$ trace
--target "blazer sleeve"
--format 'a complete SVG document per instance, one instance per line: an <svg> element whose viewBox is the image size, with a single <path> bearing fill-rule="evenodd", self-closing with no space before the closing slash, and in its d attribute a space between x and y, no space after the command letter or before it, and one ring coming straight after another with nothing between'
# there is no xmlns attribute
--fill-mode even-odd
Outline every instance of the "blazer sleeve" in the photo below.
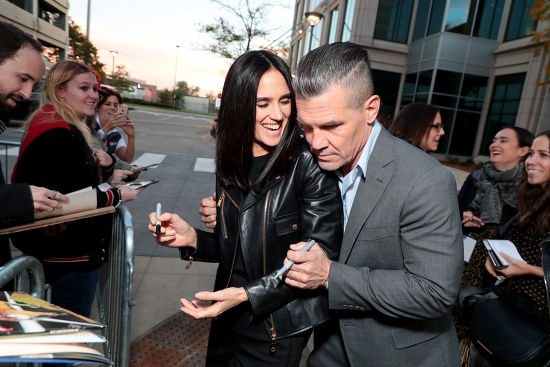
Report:
<svg viewBox="0 0 550 367"><path fill-rule="evenodd" d="M380 269L365 267L356 267L336 262L331 263L328 287L330 309L335 310L377 312L389 317L398 318L425 319L438 318L449 312L449 308L454 304L459 288L463 263L463 252L461 236L461 228L454 179L448 170L438 165L423 172L412 186L408 196L403 203L399 219L399 238L403 261L402 268L392 269Z"/></svg>
<svg viewBox="0 0 550 367"><path fill-rule="evenodd" d="M340 193L336 177L332 173L321 170L312 155L308 152L305 156L301 166L297 168L301 170L300 181L295 183L302 188L300 200L302 204L301 222L303 235L315 240L323 249L332 260L337 259L343 234L342 221L343 214ZM282 276L276 277L276 271L259 279L252 281L244 287L253 311L254 315L263 314L276 309L298 297L313 296L326 290L301 290L287 286Z"/></svg>
<svg viewBox="0 0 550 367"><path fill-rule="evenodd" d="M0 183L0 228L12 226L21 223L31 221L34 219L34 205L30 188L28 184L10 184ZM0 175L2 175L1 169L0 171Z"/></svg>

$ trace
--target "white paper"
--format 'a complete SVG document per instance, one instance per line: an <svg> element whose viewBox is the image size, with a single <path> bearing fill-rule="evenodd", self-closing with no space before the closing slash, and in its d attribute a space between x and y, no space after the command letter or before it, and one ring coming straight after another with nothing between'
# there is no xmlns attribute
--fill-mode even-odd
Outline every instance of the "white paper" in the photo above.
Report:
<svg viewBox="0 0 550 367"><path fill-rule="evenodd" d="M464 256L464 261L468 263L476 244L476 240L468 236L463 236Z"/></svg>
<svg viewBox="0 0 550 367"><path fill-rule="evenodd" d="M486 244L490 245L490 246L501 261L503 265L508 266L509 264L505 259L500 256L500 253L504 253L510 257L525 263L525 261L520 255L517 250L515 246L511 241L505 240L496 240L490 239L492 240L485 240Z"/></svg>
<svg viewBox="0 0 550 367"><path fill-rule="evenodd" d="M60 343L101 343L105 342L105 338L89 331L79 331L81 332L61 333L56 334L56 333L41 335L28 335L14 336L6 338L0 338L0 343L5 344L32 343L41 343L45 344Z"/></svg>
<svg viewBox="0 0 550 367"><path fill-rule="evenodd" d="M88 187L71 193L65 194L69 199L69 203L63 203L61 209L57 209L52 212L43 212L34 214L35 220L56 216L58 216L70 214L95 209L97 208L97 195L95 189Z"/></svg>

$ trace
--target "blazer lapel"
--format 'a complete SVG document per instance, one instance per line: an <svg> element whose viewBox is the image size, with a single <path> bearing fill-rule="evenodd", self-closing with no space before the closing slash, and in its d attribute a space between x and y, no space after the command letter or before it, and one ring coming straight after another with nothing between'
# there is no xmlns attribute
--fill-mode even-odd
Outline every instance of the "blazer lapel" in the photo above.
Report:
<svg viewBox="0 0 550 367"><path fill-rule="evenodd" d="M393 138L383 127L378 137L371 155L368 161L366 178L362 179L357 190L345 230L339 258L339 262L346 262L355 243L356 239L362 228L380 199L387 186L393 174L392 167L390 164L393 160Z"/></svg>

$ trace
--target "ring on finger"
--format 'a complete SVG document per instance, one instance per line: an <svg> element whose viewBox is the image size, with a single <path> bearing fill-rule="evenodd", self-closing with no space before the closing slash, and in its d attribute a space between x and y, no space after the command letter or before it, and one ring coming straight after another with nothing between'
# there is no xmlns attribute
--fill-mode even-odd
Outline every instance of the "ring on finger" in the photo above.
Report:
<svg viewBox="0 0 550 367"><path fill-rule="evenodd" d="M51 197L49 198L53 200L53 198L54 200L57 194L57 191L56 190L52 190L52 194L53 193Z"/></svg>

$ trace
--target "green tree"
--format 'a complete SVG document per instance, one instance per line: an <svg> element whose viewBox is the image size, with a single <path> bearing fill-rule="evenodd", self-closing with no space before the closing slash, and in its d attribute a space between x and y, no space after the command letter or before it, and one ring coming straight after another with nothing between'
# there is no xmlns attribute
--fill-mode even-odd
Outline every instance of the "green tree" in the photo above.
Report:
<svg viewBox="0 0 550 367"><path fill-rule="evenodd" d="M206 49L213 53L229 59L235 59L243 53L250 50L254 39L264 37L268 34L268 30L262 26L269 23L266 17L266 10L272 5L266 2L261 2L256 5L253 0L239 0L235 6L236 1L210 0L217 4L233 18L239 20L234 24L230 23L226 17L218 17L213 24L202 24L200 30L213 38L214 42L207 46Z"/></svg>
<svg viewBox="0 0 550 367"><path fill-rule="evenodd" d="M159 90L157 94L159 104L170 106L172 105L172 98L173 94L171 90L165 88L160 90Z"/></svg>
<svg viewBox="0 0 550 367"><path fill-rule="evenodd" d="M100 73L103 79L105 78L105 74L103 70L104 64L100 62L97 54L98 50L85 36L82 32L80 27L70 18L69 25L69 51L68 55L70 59L77 60L95 68Z"/></svg>
<svg viewBox="0 0 550 367"><path fill-rule="evenodd" d="M530 12L532 17L535 21L542 22L546 21L548 26L550 19L550 0L535 0L533 7ZM533 42L537 43L542 45L544 50L544 56L550 51L550 25L540 31L536 31L532 32L533 36ZM550 85L550 60L545 66L545 76L543 81L536 83L539 85Z"/></svg>
<svg viewBox="0 0 550 367"><path fill-rule="evenodd" d="M209 102L210 105L214 105L216 100L216 94L215 96L213 92L212 92L210 92L206 94L206 98L208 98Z"/></svg>
<svg viewBox="0 0 550 367"><path fill-rule="evenodd" d="M130 91L134 87L134 83L128 79L130 75L126 69L125 65L117 65L115 72L110 81L110 84L120 92L126 91Z"/></svg>

